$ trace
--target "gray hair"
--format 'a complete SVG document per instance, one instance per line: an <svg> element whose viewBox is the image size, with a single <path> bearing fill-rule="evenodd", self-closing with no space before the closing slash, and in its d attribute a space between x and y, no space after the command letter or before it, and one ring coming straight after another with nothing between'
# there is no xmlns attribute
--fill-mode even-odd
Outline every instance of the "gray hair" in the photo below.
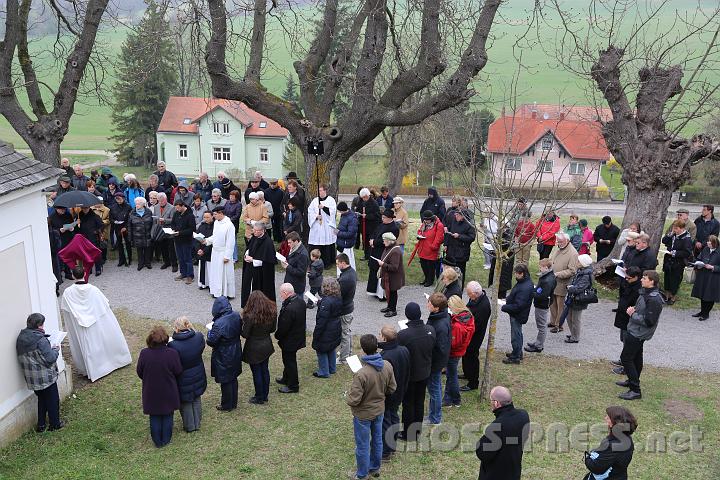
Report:
<svg viewBox="0 0 720 480"><path fill-rule="evenodd" d="M360 198L361 197L370 196L370 192L368 188L362 188L359 193Z"/></svg>
<svg viewBox="0 0 720 480"><path fill-rule="evenodd" d="M649 235L644 232L641 232L637 238L636 241L641 241L644 243L648 244L650 239Z"/></svg>
<svg viewBox="0 0 720 480"><path fill-rule="evenodd" d="M280 287L280 292L291 293L295 293L295 291L293 285L289 283L282 283Z"/></svg>
<svg viewBox="0 0 720 480"><path fill-rule="evenodd" d="M165 192L158 192L157 196L159 200L160 199L163 198L167 199L167 196Z"/></svg>
<svg viewBox="0 0 720 480"><path fill-rule="evenodd" d="M220 171L216 173L216 176L221 176L225 177L227 176L224 171Z"/></svg>
<svg viewBox="0 0 720 480"><path fill-rule="evenodd" d="M161 160L162 161L158 161L157 164L159 166L166 166L166 163L165 162Z"/></svg>
<svg viewBox="0 0 720 480"><path fill-rule="evenodd" d="M481 285L479 282L475 281L469 281L466 287L468 291L473 293L476 294L481 294L483 290Z"/></svg>
<svg viewBox="0 0 720 480"><path fill-rule="evenodd" d="M335 296L339 297L341 296L339 283L335 278L329 277L328 278L324 278L322 284L321 293L323 297L330 296Z"/></svg>
<svg viewBox="0 0 720 480"><path fill-rule="evenodd" d="M177 331L187 330L191 330L193 329L193 325L190 321L187 316L179 316L174 322L174 329Z"/></svg>
<svg viewBox="0 0 720 480"><path fill-rule="evenodd" d="M149 176L149 180L157 180L155 181L159 180L159 177L157 175L153 174L152 174Z"/></svg>
<svg viewBox="0 0 720 480"><path fill-rule="evenodd" d="M568 234L564 232L560 232L556 233L556 238L559 239L563 239L567 241L570 241L570 238Z"/></svg>
<svg viewBox="0 0 720 480"><path fill-rule="evenodd" d="M255 192L257 193L257 197L261 200L264 200L265 196L264 198L264 192L262 191L257 191L259 192Z"/></svg>
<svg viewBox="0 0 720 480"><path fill-rule="evenodd" d="M141 197L136 197L134 201L136 206L138 205L139 202L144 208L147 204L147 202L145 198Z"/></svg>
<svg viewBox="0 0 720 480"><path fill-rule="evenodd" d="M213 188L212 192L212 195L221 195L222 192L221 191L219 188Z"/></svg>

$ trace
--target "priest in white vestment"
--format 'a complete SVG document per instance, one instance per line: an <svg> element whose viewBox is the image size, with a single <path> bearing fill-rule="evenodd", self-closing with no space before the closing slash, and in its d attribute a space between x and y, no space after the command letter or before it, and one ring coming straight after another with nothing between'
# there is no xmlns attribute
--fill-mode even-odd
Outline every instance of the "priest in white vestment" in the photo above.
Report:
<svg viewBox="0 0 720 480"><path fill-rule="evenodd" d="M213 245L210 263L209 274L209 281L210 293L216 298L225 296L231 299L235 297L236 293L234 267L233 256L236 243L236 233L235 228L232 222L224 213L224 207L218 206L213 209L213 216L215 219L212 236L204 239L201 243Z"/></svg>
<svg viewBox="0 0 720 480"><path fill-rule="evenodd" d="M131 363L131 356L127 343L114 314L110 308L108 299L98 288L84 281L84 271L82 267L77 267L72 271L76 282L65 290L62 297L60 307L63 320L68 333L69 343L75 370L87 377L93 382L115 370Z"/></svg>
<svg viewBox="0 0 720 480"><path fill-rule="evenodd" d="M309 243L309 250L318 249L321 253L321 257L326 268L335 263L336 251L337 230L336 225L336 204L335 199L327 195L326 187L320 184L319 191L320 196L313 199L308 209L308 222L310 227L308 245Z"/></svg>

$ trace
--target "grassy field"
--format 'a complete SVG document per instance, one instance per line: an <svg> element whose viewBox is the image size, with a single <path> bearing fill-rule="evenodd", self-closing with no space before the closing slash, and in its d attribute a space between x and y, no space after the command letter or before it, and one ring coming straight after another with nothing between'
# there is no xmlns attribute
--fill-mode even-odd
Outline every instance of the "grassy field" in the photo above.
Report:
<svg viewBox="0 0 720 480"><path fill-rule="evenodd" d="M230 413L217 412L214 407L219 401L219 386L211 380L203 399L202 429L192 434L182 433L179 415L175 415L175 430L171 444L160 450L154 448L149 437L148 422L141 409L141 386L133 364L94 383L82 386L62 405L62 415L68 426L59 432L42 434L29 433L0 452L0 478L14 479L227 478L258 479L344 479L354 467L352 417L343 397L352 376L348 368L341 366L329 381L312 378L316 363L314 352L308 347L299 353L301 393L282 397L272 386L269 404L260 407L245 402L252 393L252 379L247 367L240 377L240 408ZM717 431L720 427L720 376L646 367L643 373L644 399L628 405L638 419L635 455L629 470L630 478L645 480L678 478L698 480L716 478L720 472ZM544 427L559 423L569 426L602 424L606 406L618 403L615 396L620 390L606 362L570 361L547 355L530 357L520 368L499 363L501 354L496 354L494 383L506 385L513 391L515 404L529 412L532 421ZM444 436L426 434L421 443L425 451L398 453L391 463L382 466L383 478L452 479L476 478L479 463L474 454L474 444L486 424L494 419L487 401L472 393L463 395L463 406L443 412L445 428L463 428L458 447L448 451L440 443ZM601 426L586 444L582 441L565 450L548 448L547 438L535 442L523 461L524 479L578 479L585 473L582 450L598 445ZM703 431L702 452L674 453L651 453L646 440L654 433L690 432L691 427ZM150 327L158 322L117 312L135 360ZM270 369L273 378L282 372L279 352L271 356ZM209 367L210 348L205 352L205 365ZM192 320L202 326L208 318Z"/></svg>
<svg viewBox="0 0 720 480"><path fill-rule="evenodd" d="M625 196L625 187L621 180L622 172L611 172L609 168L605 166L601 166L601 170L600 172L603 182L607 185L610 192L610 195L613 200L623 200Z"/></svg>
<svg viewBox="0 0 720 480"><path fill-rule="evenodd" d="M583 105L589 102L586 92L588 82L564 70L559 64L556 51L557 20L554 15L547 15L538 29L538 34L528 35L527 45L516 46L517 39L526 33L528 19L532 14L533 0L514 0L503 5L493 30L489 50L489 62L472 85L478 93L474 100L498 114L504 106L533 102L571 105L576 104ZM108 149L112 146L108 139L112 134L109 105L99 105L96 99L84 96L77 104L63 147L74 149ZM297 43L287 40L277 20L270 18L268 24L268 58L263 73L263 82L272 93L281 94L285 87L287 73L294 72L292 63L300 56L289 47ZM114 64L128 30L126 26L102 31L98 36L107 59L105 91L111 101L115 70ZM29 48L39 54L33 61L45 82L53 88L59 83L60 69L51 62L49 53L55 37L44 37L34 41ZM657 18L658 30L669 25L685 10L696 8L678 0L672 0ZM4 119L0 117L0 137L20 148L25 144ZM241 72L245 61L243 48L233 48L227 54L233 70ZM571 6L579 17L586 15L587 0L580 0ZM522 48L522 73L515 87L513 96L509 95L518 67L518 59ZM25 94L21 90L20 95L23 105L27 106ZM49 98L48 91L42 93Z"/></svg>

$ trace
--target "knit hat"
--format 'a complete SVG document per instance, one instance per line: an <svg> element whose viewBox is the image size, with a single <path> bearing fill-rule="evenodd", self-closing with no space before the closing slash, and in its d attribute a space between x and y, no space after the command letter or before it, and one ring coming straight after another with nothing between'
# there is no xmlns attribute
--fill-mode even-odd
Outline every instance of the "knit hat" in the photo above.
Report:
<svg viewBox="0 0 720 480"><path fill-rule="evenodd" d="M420 308L418 304L414 302L409 302L405 308L405 315L407 319L411 321L415 320L419 320L421 317L421 312Z"/></svg>
<svg viewBox="0 0 720 480"><path fill-rule="evenodd" d="M119 190L114 193L114 197L119 197L117 196L124 197L125 197L125 195L121 190L120 192Z"/></svg>
<svg viewBox="0 0 720 480"><path fill-rule="evenodd" d="M382 238L383 240L396 241L396 239L395 235L391 232L385 232L384 234L383 232Z"/></svg>
<svg viewBox="0 0 720 480"><path fill-rule="evenodd" d="M342 201L337 204L337 211L342 212L348 211L348 207L346 202L342 202Z"/></svg>
<svg viewBox="0 0 720 480"><path fill-rule="evenodd" d="M588 223L586 219L580 219L579 221L579 225L582 227L587 227Z"/></svg>
<svg viewBox="0 0 720 480"><path fill-rule="evenodd" d="M421 214L423 220L430 220L434 218L435 216L430 210L426 210L422 212L422 216Z"/></svg>
<svg viewBox="0 0 720 480"><path fill-rule="evenodd" d="M224 177L220 182L222 186L228 186L231 182L231 181L228 177Z"/></svg>

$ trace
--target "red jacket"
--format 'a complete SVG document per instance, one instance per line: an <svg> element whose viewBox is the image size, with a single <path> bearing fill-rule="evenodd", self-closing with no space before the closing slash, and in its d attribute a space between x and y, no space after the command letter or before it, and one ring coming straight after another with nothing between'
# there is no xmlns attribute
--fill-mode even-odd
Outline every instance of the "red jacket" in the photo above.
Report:
<svg viewBox="0 0 720 480"><path fill-rule="evenodd" d="M515 230L515 237L518 237L519 243L523 244L527 244L534 238L536 229L536 224L529 219L519 221Z"/></svg>
<svg viewBox="0 0 720 480"><path fill-rule="evenodd" d="M560 220L558 216L554 216L554 221L547 221L545 217L538 220L537 229L537 234L538 242L548 246L554 246L556 242L555 234L560 231Z"/></svg>
<svg viewBox="0 0 720 480"><path fill-rule="evenodd" d="M467 311L463 311L459 313L451 316L451 344L450 357L461 357L465 355L468 346L475 330L474 319L471 313Z"/></svg>
<svg viewBox="0 0 720 480"><path fill-rule="evenodd" d="M444 240L444 226L440 220L436 218L433 226L424 231L425 225L423 224L416 234L426 237L423 239L418 239L417 255L422 259L429 260L437 260L439 256L439 252Z"/></svg>

